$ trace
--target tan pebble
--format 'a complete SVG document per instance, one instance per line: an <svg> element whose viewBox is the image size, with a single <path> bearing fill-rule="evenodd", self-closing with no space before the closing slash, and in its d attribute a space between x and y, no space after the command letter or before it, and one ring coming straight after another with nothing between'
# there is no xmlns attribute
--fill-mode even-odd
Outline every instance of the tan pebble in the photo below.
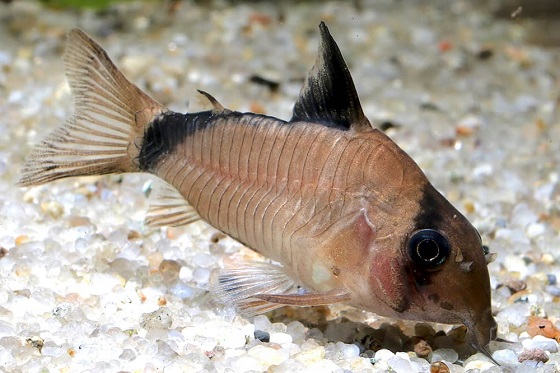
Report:
<svg viewBox="0 0 560 373"><path fill-rule="evenodd" d="M542 255L541 260L542 263L547 265L551 265L554 264L555 260L554 256L549 253L546 253Z"/></svg>
<svg viewBox="0 0 560 373"><path fill-rule="evenodd" d="M68 218L68 223L70 227L74 227L85 226L91 224L91 222L89 218L88 217L78 216L72 216Z"/></svg>
<svg viewBox="0 0 560 373"><path fill-rule="evenodd" d="M27 298L30 298L31 294L31 291L28 289L22 289L20 290L14 290L14 294L20 296ZM16 273L19 277L18 271L16 269ZM29 272L25 272L26 275Z"/></svg>
<svg viewBox="0 0 560 373"><path fill-rule="evenodd" d="M295 360L296 360L308 366L312 365L312 364L324 359L325 355L325 351L324 347L320 346L319 347L307 349L298 353L294 356Z"/></svg>
<svg viewBox="0 0 560 373"><path fill-rule="evenodd" d="M167 301L165 297L162 296L158 298L158 305L161 306L165 306L167 303Z"/></svg>
<svg viewBox="0 0 560 373"><path fill-rule="evenodd" d="M160 264L158 268L163 277L165 282L168 283L173 282L178 279L180 270L181 270L181 265L177 262L173 260L163 260Z"/></svg>
<svg viewBox="0 0 560 373"><path fill-rule="evenodd" d="M177 238L181 233L181 229L180 228L172 227L168 227L166 231L166 235L168 239L173 240Z"/></svg>
<svg viewBox="0 0 560 373"><path fill-rule="evenodd" d="M75 354L76 353L74 349L70 348L66 350L68 351L67 352L70 357L73 357Z"/></svg>
<svg viewBox="0 0 560 373"><path fill-rule="evenodd" d="M449 373L450 371L448 366L444 363L440 361L436 361L438 362L433 362L430 366L430 373Z"/></svg>
<svg viewBox="0 0 560 373"><path fill-rule="evenodd" d="M155 268L159 267L163 259L163 255L159 252L155 252L153 253L148 255L147 257L149 264L151 268Z"/></svg>
<svg viewBox="0 0 560 373"><path fill-rule="evenodd" d="M54 219L56 219L60 217L64 213L64 209L63 206L55 202L50 201L52 202L42 202L41 204L41 208L43 212L47 214Z"/></svg>
<svg viewBox="0 0 560 373"><path fill-rule="evenodd" d="M529 55L526 49L515 47L510 47L505 47L504 51L506 55L506 56L520 64L520 66L525 67L525 68L529 67L533 64L533 60L532 59Z"/></svg>
<svg viewBox="0 0 560 373"><path fill-rule="evenodd" d="M16 237L15 241L15 245L18 246L23 244L29 242L29 237L25 235L21 235L17 237Z"/></svg>
<svg viewBox="0 0 560 373"><path fill-rule="evenodd" d="M29 269L24 267L25 268L16 268L14 272L17 277L25 277L29 275ZM17 290L15 293L17 294Z"/></svg>
<svg viewBox="0 0 560 373"><path fill-rule="evenodd" d="M464 204L465 211L469 214L471 214L475 212L475 206L473 202L471 201L466 201Z"/></svg>

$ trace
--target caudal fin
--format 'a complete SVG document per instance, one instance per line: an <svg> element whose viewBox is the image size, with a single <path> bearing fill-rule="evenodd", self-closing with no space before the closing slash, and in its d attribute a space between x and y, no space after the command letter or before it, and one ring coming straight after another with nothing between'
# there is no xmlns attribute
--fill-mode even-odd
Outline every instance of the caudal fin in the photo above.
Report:
<svg viewBox="0 0 560 373"><path fill-rule="evenodd" d="M154 117L165 110L163 106L154 100L125 78L101 47L80 29L72 29L69 34L64 60L67 79L75 98L75 113L61 126L55 130L36 146L26 161L21 178L18 184L22 186L37 185L67 177L138 171L137 158L145 128Z"/></svg>

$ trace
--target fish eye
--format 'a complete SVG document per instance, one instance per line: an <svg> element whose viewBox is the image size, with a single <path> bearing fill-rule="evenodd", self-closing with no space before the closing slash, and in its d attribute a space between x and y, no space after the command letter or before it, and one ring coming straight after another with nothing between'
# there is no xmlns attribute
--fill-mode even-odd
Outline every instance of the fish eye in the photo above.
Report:
<svg viewBox="0 0 560 373"><path fill-rule="evenodd" d="M415 232L410 238L408 242L408 250L411 260L417 265L428 270L434 270L440 267L446 260L449 256L450 252L450 245L446 237L438 231L430 229L423 229Z"/></svg>

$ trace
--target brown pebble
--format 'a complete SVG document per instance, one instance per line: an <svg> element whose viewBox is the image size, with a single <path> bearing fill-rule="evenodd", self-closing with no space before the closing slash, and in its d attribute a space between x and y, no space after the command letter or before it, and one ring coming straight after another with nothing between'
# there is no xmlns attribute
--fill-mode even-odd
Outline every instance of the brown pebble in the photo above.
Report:
<svg viewBox="0 0 560 373"><path fill-rule="evenodd" d="M33 337L31 338L27 338L26 341L30 346L36 349L41 353L42 349L44 345L44 341L42 338L38 337Z"/></svg>
<svg viewBox="0 0 560 373"><path fill-rule="evenodd" d="M67 352L70 357L73 357L75 354L76 353L74 349L70 348L66 350L68 351Z"/></svg>
<svg viewBox="0 0 560 373"><path fill-rule="evenodd" d="M177 280L179 276L179 273L181 269L181 265L177 262L173 260L163 260L160 264L158 269L162 275L165 282L167 283L171 283Z"/></svg>
<svg viewBox="0 0 560 373"><path fill-rule="evenodd" d="M456 134L457 136L468 137L473 135L475 131L475 129L474 128L470 126L464 125L458 124L455 129L456 130Z"/></svg>
<svg viewBox="0 0 560 373"><path fill-rule="evenodd" d="M432 354L432 349L428 342L426 340L419 338L415 337L414 344L414 348L413 346L414 351L418 357L423 358L427 357L431 352Z"/></svg>
<svg viewBox="0 0 560 373"><path fill-rule="evenodd" d="M141 233L135 230L130 230L127 235L127 239L130 240L135 240L141 238Z"/></svg>
<svg viewBox="0 0 560 373"><path fill-rule="evenodd" d="M1 259L7 255L8 254L8 250L5 248L1 246L0 247L0 259Z"/></svg>
<svg viewBox="0 0 560 373"><path fill-rule="evenodd" d="M457 343L463 343L468 340L468 329L465 325L462 325L455 327L447 333L448 337L452 339L452 341L456 342Z"/></svg>
<svg viewBox="0 0 560 373"><path fill-rule="evenodd" d="M213 243L217 243L221 240L227 237L223 232L216 232L211 236L210 241Z"/></svg>
<svg viewBox="0 0 560 373"><path fill-rule="evenodd" d="M513 279L511 279L502 284L508 287L512 293L515 293L526 289L527 288L527 284L525 281L521 280Z"/></svg>
<svg viewBox="0 0 560 373"><path fill-rule="evenodd" d="M541 349L532 349L528 350L524 350L518 357L518 361L521 363L527 360L541 362L546 363L549 359L549 358L545 351Z"/></svg>
<svg viewBox="0 0 560 373"><path fill-rule="evenodd" d="M438 362L433 362L430 366L430 373L449 373L450 371L448 366L444 363L440 361L436 361Z"/></svg>
<svg viewBox="0 0 560 373"><path fill-rule="evenodd" d="M165 297L161 296L158 299L158 305L161 307L166 305L167 303L167 301Z"/></svg>

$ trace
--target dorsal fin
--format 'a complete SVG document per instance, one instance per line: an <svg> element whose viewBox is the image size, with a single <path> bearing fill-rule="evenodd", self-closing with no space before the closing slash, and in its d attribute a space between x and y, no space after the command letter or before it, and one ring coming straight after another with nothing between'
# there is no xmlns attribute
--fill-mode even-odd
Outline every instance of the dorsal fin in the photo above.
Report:
<svg viewBox="0 0 560 373"><path fill-rule="evenodd" d="M294 107L291 122L302 121L317 122L328 126L339 127L358 131L371 130L371 125L363 113L351 75L340 51L324 22L321 22L319 26L321 37L317 60L308 75L305 83L301 90L299 98Z"/></svg>
<svg viewBox="0 0 560 373"><path fill-rule="evenodd" d="M216 98L215 98L210 94L204 91L200 90L198 90L198 92L207 98L211 104L213 108L213 112L217 114L220 113L224 113L229 110L224 108L217 100Z"/></svg>

